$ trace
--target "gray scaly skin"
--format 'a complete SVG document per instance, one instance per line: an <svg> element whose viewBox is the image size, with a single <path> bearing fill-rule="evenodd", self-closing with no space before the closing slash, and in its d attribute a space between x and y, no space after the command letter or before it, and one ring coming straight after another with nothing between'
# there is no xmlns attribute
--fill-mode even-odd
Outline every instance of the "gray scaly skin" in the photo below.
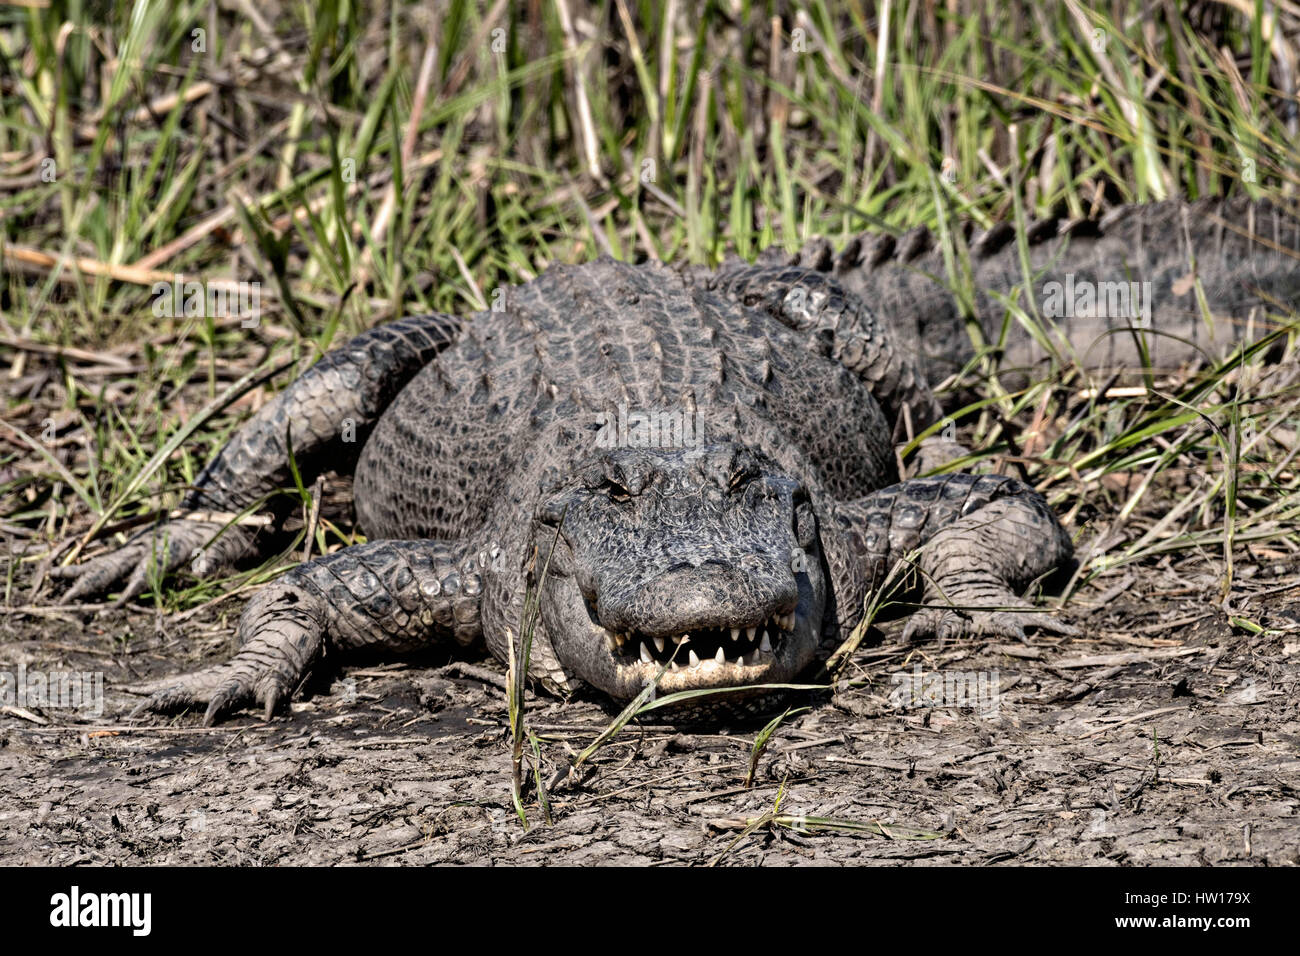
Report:
<svg viewBox="0 0 1300 956"><path fill-rule="evenodd" d="M200 576L256 555L254 537L244 528L227 520L206 520L211 515L232 516L262 503L274 510L270 497L291 482L290 456L286 440L292 430L293 458L308 474L341 460L346 468L350 449L358 446L401 388L453 340L461 322L448 316L409 317L368 332L322 358L288 390L253 416L202 471L179 508L196 519L170 522L165 528L145 530L114 553L81 565L55 569L53 575L77 578L64 598L71 602L106 591L126 580L116 604L121 604L144 591L151 568L169 574L188 562ZM340 442L345 429L355 442Z"/></svg>
<svg viewBox="0 0 1300 956"><path fill-rule="evenodd" d="M920 342L947 350L948 364L959 365L971 347L941 333L953 319L941 288L911 267L922 258L866 256L857 241L839 259L806 252L798 261L706 271L604 261L552 270L507 294L504 310L465 317L414 316L364 334L320 361L246 424L203 473L185 504L188 511L238 511L288 482L288 438L305 476L353 460L356 515L371 541L301 565L262 590L247 606L239 624L240 650L229 662L157 685L140 709L206 708L206 723L254 700L270 715L326 656L365 649L408 649L450 638L466 646L481 642L501 661L517 635L525 594L553 549L530 664L533 678L559 694L587 684L621 701L634 695L667 663L660 692L788 681L847 636L897 561L914 558L924 606L908 623L908 637L981 633L1022 637L1027 627L1072 631L1018 596L1027 585L1071 559L1070 539L1040 495L1012 478L962 475L899 482L891 433L904 413L918 430L941 414L928 383L943 377ZM75 599L125 583L124 597L139 592L151 561L171 571L201 547L200 573L256 555L259 539L202 522L179 519L137 537L117 551L72 570ZM1198 248L1200 279L1212 310L1233 314L1254 294L1235 280L1209 274L1213 249ZM1016 281L985 239L976 273L996 290ZM1294 265L1285 273L1269 254L1255 277L1298 302ZM638 412L679 426L669 443L641 441ZM1185 217L1177 203L1151 207L1151 220ZM1174 264L1140 255L1158 278L1176 273ZM1098 276L1124 268L1097 253ZM355 446L339 441L348 423L360 431Z"/></svg>
<svg viewBox="0 0 1300 956"><path fill-rule="evenodd" d="M1245 336L1256 340L1280 324L1268 316L1293 310L1300 298L1300 218L1280 205L1238 197L1117 206L1099 220L1045 219L1031 223L1025 233L1032 287L1042 320L1059 328L1052 342L1062 356L1099 373L1140 367L1141 359L1128 317L1096 314L1044 316L1046 284L1073 274L1076 286L1136 281L1150 282L1150 330L1143 338L1153 370L1175 370L1196 360L1221 358ZM923 226L898 239L882 233L865 233L849 241L837 255L825 240L813 240L793 256L770 249L759 261L810 268L831 274L888 322L899 350L915 357L933 386L961 369L975 353L957 300L947 287L949 269L939 244ZM1016 231L1004 222L968 241L968 261L975 295L974 310L986 343L998 342L1007 310L1002 301L1020 286L1019 305L1029 308ZM1033 368L1049 358L1042 346L1013 317L999 368L1004 374L1020 370L1033 377Z"/></svg>

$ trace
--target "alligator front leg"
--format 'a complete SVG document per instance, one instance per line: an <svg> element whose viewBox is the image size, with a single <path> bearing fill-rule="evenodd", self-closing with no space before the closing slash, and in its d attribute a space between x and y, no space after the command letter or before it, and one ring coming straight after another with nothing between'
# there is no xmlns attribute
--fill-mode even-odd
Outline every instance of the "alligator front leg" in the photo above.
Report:
<svg viewBox="0 0 1300 956"><path fill-rule="evenodd" d="M465 646L480 636L479 607L483 568L470 556L475 552L445 542L388 540L354 546L299 566L257 593L244 609L239 626L240 649L230 661L187 675L163 679L131 690L152 695L132 712L181 710L205 705L205 725L211 725L224 714L252 701L263 705L267 718L301 685L313 667L326 656L363 649L397 651L413 649L450 636Z"/></svg>
<svg viewBox="0 0 1300 956"><path fill-rule="evenodd" d="M82 564L56 569L51 575L76 579L64 598L69 604L111 590L123 582L119 604L145 591L150 570L165 576L188 562L200 577L258 554L253 532L232 520L237 514L255 508L292 482L291 455L305 481L327 465L338 470L354 459L368 430L403 385L454 340L461 321L450 316L432 314L408 317L363 333L325 356L244 424L204 469L181 505L182 517L138 533L117 550Z"/></svg>
<svg viewBox="0 0 1300 956"><path fill-rule="evenodd" d="M849 601L841 605L841 616L860 615L863 598L882 587L895 563L918 551L914 567L922 590L922 607L910 620L904 634L905 640L929 634L945 639L965 634L992 634L1023 639L1028 626L1071 635L1074 629L1040 610L1019 596L1030 583L1073 559L1071 540L1042 496L1018 480L1006 477L957 474L935 478L912 479L851 502L837 504L832 512L838 529L849 545L847 560L863 562L857 569L841 568L838 575L858 585L844 588Z"/></svg>

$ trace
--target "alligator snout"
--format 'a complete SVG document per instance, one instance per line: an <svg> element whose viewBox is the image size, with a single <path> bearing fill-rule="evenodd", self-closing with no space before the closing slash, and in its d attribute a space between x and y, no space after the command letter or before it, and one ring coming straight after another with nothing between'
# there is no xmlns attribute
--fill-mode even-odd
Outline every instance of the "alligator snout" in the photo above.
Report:
<svg viewBox="0 0 1300 956"><path fill-rule="evenodd" d="M642 582L618 581L597 595L596 608L601 624L609 631L664 638L707 630L751 627L792 612L798 603L799 589L793 573L776 565L765 568L761 577L741 568L716 561L708 561L698 566L677 566Z"/></svg>
<svg viewBox="0 0 1300 956"><path fill-rule="evenodd" d="M675 567L597 603L598 618L606 630L609 648L617 657L645 664L668 664L672 670L698 667L703 662L744 667L759 665L786 642L798 622L799 589L792 574L754 577L739 569L716 561L699 565Z"/></svg>

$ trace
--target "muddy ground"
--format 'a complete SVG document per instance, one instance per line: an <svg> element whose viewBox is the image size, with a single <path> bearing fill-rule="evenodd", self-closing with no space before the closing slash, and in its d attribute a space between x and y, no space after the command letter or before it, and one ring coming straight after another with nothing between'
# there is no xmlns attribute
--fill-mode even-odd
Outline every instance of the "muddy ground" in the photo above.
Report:
<svg viewBox="0 0 1300 956"><path fill-rule="evenodd" d="M759 760L752 789L743 785L759 724L688 729L645 723L628 727L577 775L561 769L611 721L593 700L529 697L528 725L540 738L553 822L546 826L534 792L526 794L529 831L516 819L511 802L511 750L500 668L434 654L418 661L360 663L268 724L249 712L210 730L194 715L130 724L121 716L134 702L124 683L222 658L243 597L234 597L180 622L138 608L83 620L60 611L0 615L0 659L5 670L103 672L107 705L101 718L31 708L0 713L0 864L414 864L905 863L928 864L1295 864L1300 861L1300 729L1296 664L1300 654L1300 568L1295 563L1244 565L1224 611L1214 562L1195 557L1111 575L1079 593L1067 616L1083 629L1083 638L904 646L893 623L857 652L848 682L782 723ZM918 664L925 673L996 672L998 694L978 707L917 705L895 674L914 674ZM801 814L865 828L825 829L799 820ZM776 808L781 820L741 829Z"/></svg>

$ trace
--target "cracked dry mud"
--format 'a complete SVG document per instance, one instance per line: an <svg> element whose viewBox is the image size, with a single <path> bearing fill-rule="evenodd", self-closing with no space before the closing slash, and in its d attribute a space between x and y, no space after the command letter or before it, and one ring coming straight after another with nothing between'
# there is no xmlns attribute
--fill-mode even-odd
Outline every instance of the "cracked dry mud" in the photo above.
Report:
<svg viewBox="0 0 1300 956"><path fill-rule="evenodd" d="M1295 864L1300 861L1300 717L1296 703L1296 656L1300 651L1300 568L1276 565L1242 569L1231 599L1269 630L1250 634L1201 596L1215 590L1216 568L1199 557L1141 575L1118 592L1086 587L1070 613L1081 637L901 645L901 623L890 623L856 654L845 686L783 722L762 755L752 790L742 785L759 722L703 732L648 723L630 725L577 776L550 793L554 823L545 826L533 792L526 795L531 827L526 833L512 812L510 746L504 692L442 654L398 662L378 660L351 668L268 724L246 712L217 728L200 728L193 714L165 724L131 726L118 716L136 700L120 690L128 681L216 660L226 653L236 600L183 623L128 610L83 624L54 613L41 622L7 616L0 636L7 658L33 669L103 670L108 709L98 720L45 710L45 726L7 712L0 716L0 864L150 864L709 863L885 863ZM527 724L542 740L544 781L600 733L611 716L592 700L528 696ZM894 678L919 663L926 672L996 671L1000 690L996 715L944 707L893 708ZM781 813L881 825L889 836L765 827L737 840L742 822L770 811L783 786Z"/></svg>

